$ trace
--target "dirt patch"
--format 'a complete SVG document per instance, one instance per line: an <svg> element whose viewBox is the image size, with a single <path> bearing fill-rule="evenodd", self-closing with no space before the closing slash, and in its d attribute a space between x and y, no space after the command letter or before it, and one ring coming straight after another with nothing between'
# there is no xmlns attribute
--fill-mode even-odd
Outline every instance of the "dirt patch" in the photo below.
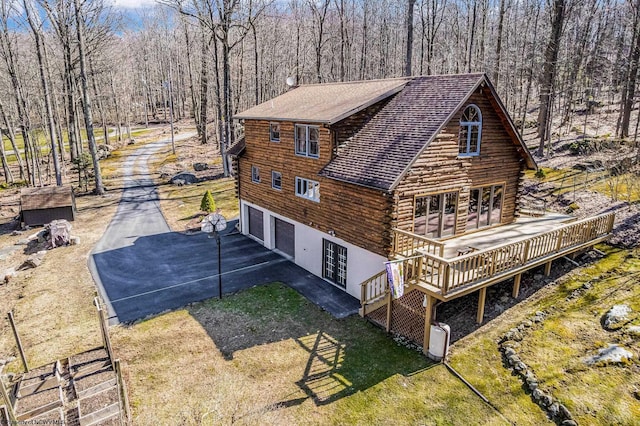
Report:
<svg viewBox="0 0 640 426"><path fill-rule="evenodd" d="M118 391L116 387L111 388L82 399L79 402L79 407L81 415L84 416L102 409L119 402Z"/></svg>

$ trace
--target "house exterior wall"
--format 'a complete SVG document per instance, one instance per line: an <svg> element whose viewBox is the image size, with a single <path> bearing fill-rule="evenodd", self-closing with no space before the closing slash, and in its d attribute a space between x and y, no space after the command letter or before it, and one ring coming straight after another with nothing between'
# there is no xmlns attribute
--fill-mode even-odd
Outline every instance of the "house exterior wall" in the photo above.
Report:
<svg viewBox="0 0 640 426"><path fill-rule="evenodd" d="M360 284L376 273L384 269L384 263L387 259L380 255L371 252L335 236L330 235L315 228L272 211L256 204L250 203L245 200L241 200L241 210L242 232L270 249L275 249L275 235L274 230L276 217L294 225L295 233L295 254L292 260L298 265L317 276L322 277L323 239L336 243L347 248L347 281L345 291L360 300L361 293ZM260 241L248 234L248 207L255 208L263 212L263 222L264 240Z"/></svg>
<svg viewBox="0 0 640 426"><path fill-rule="evenodd" d="M394 194L394 226L407 231L413 231L414 200L416 196L446 192L458 192L458 204L455 235L465 234L470 192L471 188L503 183L505 187L501 224L514 222L517 195L524 163L513 140L505 128L505 124L491 101L489 92L479 88L452 118L426 150L422 153L396 188ZM460 117L468 104L474 104L480 108L482 115L482 136L479 156L459 156L458 139Z"/></svg>
<svg viewBox="0 0 640 426"><path fill-rule="evenodd" d="M270 142L269 137L269 121L246 120L245 125L246 151L239 160L239 191L241 200L297 222L328 235L329 230L342 240L373 253L386 257L390 243L389 229L392 206L392 198L380 191L317 176L319 172L331 159L334 135L330 129L319 126L319 159L296 156L294 142L294 127L296 123L290 122L281 122L280 135L280 142ZM318 203L295 195L295 177L313 180L320 183L320 199ZM282 173L282 190L273 189L271 183L272 170ZM252 182L251 170L252 166L259 166L261 183Z"/></svg>

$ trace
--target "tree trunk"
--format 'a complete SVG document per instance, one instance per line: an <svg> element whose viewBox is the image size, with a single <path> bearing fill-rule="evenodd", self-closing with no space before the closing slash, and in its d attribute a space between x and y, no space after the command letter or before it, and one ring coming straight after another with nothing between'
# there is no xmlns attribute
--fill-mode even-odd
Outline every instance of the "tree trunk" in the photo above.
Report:
<svg viewBox="0 0 640 426"><path fill-rule="evenodd" d="M404 76L412 76L412 64L413 42L413 37L414 25L413 25L415 0L408 0L408 5L406 19L406 29L407 33L406 40L405 65L404 70Z"/></svg>
<svg viewBox="0 0 640 426"><path fill-rule="evenodd" d="M201 28L202 33L201 38L201 47L202 51L201 62L200 91L200 113L197 123L197 128L202 144L207 144L208 142L207 126L208 118L208 76L209 72L208 67L208 63L209 49L212 38L206 36L206 29L203 25Z"/></svg>
<svg viewBox="0 0 640 426"><path fill-rule="evenodd" d="M560 42L565 14L565 0L554 0L554 6L551 27L551 35L545 51L545 58L540 83L540 105L538 119L538 129L539 145L537 155L543 157L545 144L549 136L551 103L552 105L558 54L560 47Z"/></svg>
<svg viewBox="0 0 640 426"><path fill-rule="evenodd" d="M62 186L62 177L60 167L60 163L57 151L57 137L51 102L51 95L49 89L49 83L46 75L43 50L45 49L42 38L41 25L37 20L37 16L33 16L32 6L28 0L23 0L24 9L30 27L34 36L36 48L36 54L38 62L40 78L44 96L44 100L48 129L50 135L51 149L51 153L53 160L56 182L56 186Z"/></svg>
<svg viewBox="0 0 640 426"><path fill-rule="evenodd" d="M104 195L104 188L97 154L97 150L93 126L92 110L87 78L85 51L84 26L84 22L81 17L80 0L74 0L76 19L76 27L78 42L78 49L80 68L80 79L82 87L83 103L83 110L88 141L88 145L94 169L95 187L95 193L98 195Z"/></svg>
<svg viewBox="0 0 640 426"><path fill-rule="evenodd" d="M636 83L637 79L640 60L640 0L636 0L634 4L633 46L629 60L629 66L626 80L625 91L625 96L623 96L620 126L620 138L629 138L629 130L631 114L635 100Z"/></svg>

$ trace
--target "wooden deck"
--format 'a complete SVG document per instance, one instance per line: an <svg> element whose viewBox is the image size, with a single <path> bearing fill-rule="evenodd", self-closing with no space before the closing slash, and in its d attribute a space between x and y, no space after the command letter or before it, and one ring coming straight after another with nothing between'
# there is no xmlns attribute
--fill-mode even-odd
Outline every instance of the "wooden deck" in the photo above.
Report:
<svg viewBox="0 0 640 426"><path fill-rule="evenodd" d="M392 258L403 264L406 292L417 290L425 295L426 305L425 320L428 325L431 319L429 308L437 300L448 301L479 290L479 297L477 321L482 322L487 287L514 277L513 297L518 297L522 272L545 264L545 273L550 273L552 261L590 247L609 238L611 234L615 217L613 212L581 220L562 215L550 215L521 218L512 224L498 227L442 241L435 241L403 231L394 230L394 252ZM388 306L387 331L390 329L392 304L385 270L362 283L360 314L364 316L384 305ZM424 342L428 342L429 327L425 327Z"/></svg>

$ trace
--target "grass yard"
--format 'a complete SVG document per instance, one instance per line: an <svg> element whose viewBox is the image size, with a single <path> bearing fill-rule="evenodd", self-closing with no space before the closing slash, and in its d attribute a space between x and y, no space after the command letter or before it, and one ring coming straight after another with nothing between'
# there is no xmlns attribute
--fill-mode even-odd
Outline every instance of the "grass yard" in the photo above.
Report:
<svg viewBox="0 0 640 426"><path fill-rule="evenodd" d="M194 226L198 225L198 220L193 221L195 215L199 213L202 198L206 191L210 189L217 206L228 220L237 218L239 214L238 202L236 195L235 179L233 177L225 178L218 178L204 180L196 184L177 186L167 183L167 178L157 178L161 208L166 220L173 231L183 231ZM221 158L215 154L215 147L211 144L203 146L196 138L176 141L176 154L172 153L171 149L168 145L153 156L150 162L150 171L154 174L165 168L188 171L192 163L198 161L208 163L212 168L205 173L214 173L221 169Z"/></svg>
<svg viewBox="0 0 640 426"><path fill-rule="evenodd" d="M537 311L545 310L551 313L541 325L533 327L517 350L524 362L532 367L540 381L541 388L549 391L569 408L579 424L620 425L637 425L640 418L640 401L632 394L640 388L639 339L617 332L606 332L600 325L601 318L613 304L628 303L635 312L634 324L640 324L640 252L609 249L608 256L592 265L566 277L558 285L546 288L514 309L510 310L475 333L457 343L453 350L451 364L495 404L512 412L527 412L525 418L516 424L541 424L540 411L522 391L520 381L505 368L496 342L508 330ZM635 361L623 366L588 366L582 361L585 356L593 354L610 343L618 343L636 354ZM593 285L579 297L567 301L567 296L587 282Z"/></svg>
<svg viewBox="0 0 640 426"><path fill-rule="evenodd" d="M496 412L485 404L441 365L433 365L420 354L396 344L381 330L357 317L337 321L285 285L275 283L248 290L222 300L211 300L153 318L128 327L117 327L112 336L119 356L126 361L125 373L128 380L135 423L141 425L170 424L426 424L450 425L467 424L507 424Z"/></svg>

